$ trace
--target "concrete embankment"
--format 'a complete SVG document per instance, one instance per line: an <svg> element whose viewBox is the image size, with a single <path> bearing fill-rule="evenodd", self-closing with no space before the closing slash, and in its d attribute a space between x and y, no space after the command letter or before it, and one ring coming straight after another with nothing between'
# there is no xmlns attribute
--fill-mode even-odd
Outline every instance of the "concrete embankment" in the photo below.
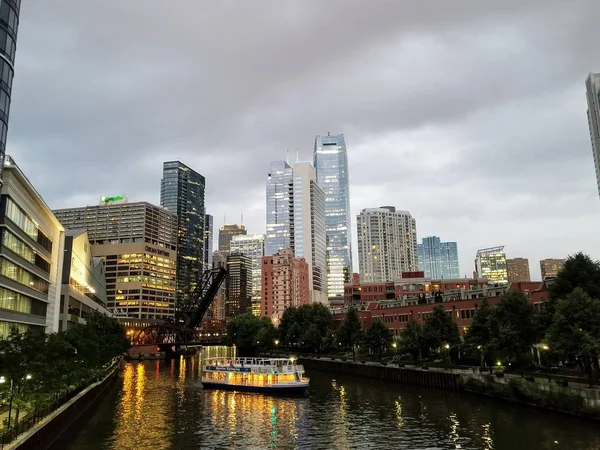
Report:
<svg viewBox="0 0 600 450"><path fill-rule="evenodd" d="M69 434L79 424L83 423L93 412L102 399L103 394L111 387L117 378L121 363L116 363L108 374L103 378L90 386L42 420L29 430L4 447L4 450L44 450L61 447Z"/></svg>
<svg viewBox="0 0 600 450"><path fill-rule="evenodd" d="M517 375L505 375L500 377L488 374L480 374L475 371L448 371L438 368L427 370L416 368L400 367L376 363L344 361L338 359L302 357L299 360L306 368L339 373L415 385L467 392L494 397L509 401L552 410L574 415L600 420L600 390L596 388L587 388L557 384L539 378L528 380Z"/></svg>

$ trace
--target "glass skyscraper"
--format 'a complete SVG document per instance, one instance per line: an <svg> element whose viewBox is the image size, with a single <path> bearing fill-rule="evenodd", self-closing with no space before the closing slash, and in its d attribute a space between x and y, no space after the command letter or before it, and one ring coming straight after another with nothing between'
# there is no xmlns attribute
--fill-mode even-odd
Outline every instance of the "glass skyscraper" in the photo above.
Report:
<svg viewBox="0 0 600 450"><path fill-rule="evenodd" d="M206 270L212 268L213 244L213 216L209 214L205 214L205 223L204 230L205 228L204 237L204 269Z"/></svg>
<svg viewBox="0 0 600 450"><path fill-rule="evenodd" d="M178 161L163 162L163 177L161 181L161 194L160 205L177 214L178 224L177 280L176 285L176 308L187 301L203 272L205 255L205 177Z"/></svg>
<svg viewBox="0 0 600 450"><path fill-rule="evenodd" d="M291 166L284 161L276 161L271 163L270 171L267 178L266 187L266 224L265 255L273 255L279 252L279 250L291 248L290 233L291 218L293 217L293 205L290 200L293 194L293 176Z"/></svg>
<svg viewBox="0 0 600 450"><path fill-rule="evenodd" d="M460 278L457 242L441 242L440 238L436 236L422 238L422 243L418 245L418 259L419 269L424 271L426 277L434 279L451 279Z"/></svg>
<svg viewBox="0 0 600 450"><path fill-rule="evenodd" d="M592 146L592 150L598 189L600 195L600 73L590 73L586 81L586 88L588 108L587 114L588 116L588 122Z"/></svg>
<svg viewBox="0 0 600 450"><path fill-rule="evenodd" d="M352 273L351 232L351 218L349 188L349 177L347 151L343 134L331 136L328 132L327 136L316 135L313 157L313 162L317 176L317 182L325 194L325 218L327 242L327 258L328 292L329 298L343 298L344 292L344 284L350 282Z"/></svg>

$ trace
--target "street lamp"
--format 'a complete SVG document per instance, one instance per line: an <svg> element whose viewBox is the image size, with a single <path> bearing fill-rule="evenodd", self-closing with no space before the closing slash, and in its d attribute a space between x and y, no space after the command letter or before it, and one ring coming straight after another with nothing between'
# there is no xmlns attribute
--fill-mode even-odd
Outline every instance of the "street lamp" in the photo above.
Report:
<svg viewBox="0 0 600 450"><path fill-rule="evenodd" d="M394 342L393 341L392 346L394 349L397 348L397 344L398 343Z"/></svg>
<svg viewBox="0 0 600 450"><path fill-rule="evenodd" d="M8 418L7 429L10 429L11 421L12 406L14 393L14 383L12 377L10 381L9 400L9 409ZM7 380L4 376L0 376L0 384L4 384ZM29 374L26 374L24 378L24 379L29 380L33 377Z"/></svg>
<svg viewBox="0 0 600 450"><path fill-rule="evenodd" d="M279 341L280 340L276 339L274 341L275 346L278 346L279 345Z"/></svg>

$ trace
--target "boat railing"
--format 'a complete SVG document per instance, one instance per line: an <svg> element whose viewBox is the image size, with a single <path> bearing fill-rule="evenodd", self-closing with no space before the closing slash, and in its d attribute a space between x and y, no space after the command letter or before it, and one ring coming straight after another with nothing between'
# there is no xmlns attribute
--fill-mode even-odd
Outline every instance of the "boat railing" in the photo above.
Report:
<svg viewBox="0 0 600 450"><path fill-rule="evenodd" d="M282 358L271 358L267 359L261 358L235 358L218 357L214 358L208 358L203 361L203 365L207 365L221 367L244 368L250 368L255 373L269 373L276 369L280 373L285 373L304 372L303 366L295 364L293 360Z"/></svg>

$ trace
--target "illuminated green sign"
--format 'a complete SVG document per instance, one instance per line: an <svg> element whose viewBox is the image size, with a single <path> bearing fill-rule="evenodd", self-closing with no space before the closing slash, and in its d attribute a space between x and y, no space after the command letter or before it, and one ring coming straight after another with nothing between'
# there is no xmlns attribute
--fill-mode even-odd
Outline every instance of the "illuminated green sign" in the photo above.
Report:
<svg viewBox="0 0 600 450"><path fill-rule="evenodd" d="M100 198L102 202L107 202L123 200L124 197L123 196L119 196L107 197L104 196Z"/></svg>

